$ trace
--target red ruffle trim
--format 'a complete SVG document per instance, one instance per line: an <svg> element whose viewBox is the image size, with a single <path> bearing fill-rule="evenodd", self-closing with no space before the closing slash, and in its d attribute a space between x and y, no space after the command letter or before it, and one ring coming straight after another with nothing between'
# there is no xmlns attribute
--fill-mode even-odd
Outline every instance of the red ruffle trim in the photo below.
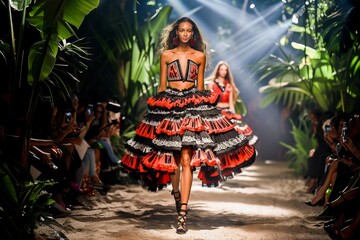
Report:
<svg viewBox="0 0 360 240"><path fill-rule="evenodd" d="M201 118L196 119L192 119L186 118L181 121L175 122L168 119L163 119L165 120L161 121L157 128L156 133L159 134L164 133L170 136L178 134L182 135L187 130L193 131L194 132L198 132L203 131L206 129L204 120L200 119Z"/></svg>
<svg viewBox="0 0 360 240"><path fill-rule="evenodd" d="M208 185L208 186L212 185L216 186L220 183L218 182L222 182L223 180L218 170L214 168L212 168L212 169L206 172L204 170L200 169L198 176L198 180L199 178L202 182L202 185Z"/></svg>
<svg viewBox="0 0 360 240"><path fill-rule="evenodd" d="M230 129L234 129L235 125L232 123L226 118L222 118L215 121L205 121L207 128L208 126L207 132L210 134L216 134L226 132L232 130Z"/></svg>
<svg viewBox="0 0 360 240"><path fill-rule="evenodd" d="M234 120L238 120L238 121L242 119L242 116L240 114L234 113L231 112L226 110L222 110L222 112L221 112L227 119L232 120L232 119Z"/></svg>
<svg viewBox="0 0 360 240"><path fill-rule="evenodd" d="M235 124L236 125L235 128L239 133L246 136L250 136L253 132L252 128L248 125L246 123L242 122L243 123L239 125ZM242 120L242 116L240 114L229 112L231 111L226 110L222 110L222 112L221 112L228 120L233 121L240 121Z"/></svg>
<svg viewBox="0 0 360 240"><path fill-rule="evenodd" d="M176 164L175 159L172 154L152 152L149 153L142 157L134 155L127 154L126 153L122 159L121 163L125 169L132 171L143 173L145 173L149 171L149 169L153 169L156 171L163 172L172 173L178 168Z"/></svg>
<svg viewBox="0 0 360 240"><path fill-rule="evenodd" d="M139 172L139 168L141 160L141 157L139 156L131 155L129 154L125 154L122 159L121 163L124 168L131 171Z"/></svg>
<svg viewBox="0 0 360 240"><path fill-rule="evenodd" d="M252 135L253 131L250 126L249 127L246 123L243 127L241 127L237 125L234 126L235 130L241 134L246 135L244 136L248 136Z"/></svg>
<svg viewBox="0 0 360 240"><path fill-rule="evenodd" d="M217 165L220 167L221 162L220 161L218 157L216 157L214 153L209 149L205 151L201 150L202 149L198 149L194 151L190 164L190 165L195 167L199 167L204 163L208 166L213 166Z"/></svg>
<svg viewBox="0 0 360 240"><path fill-rule="evenodd" d="M160 107L171 109L175 107L184 107L192 103L196 105L197 105L203 102L212 104L216 103L219 95L215 92L211 92L209 96L193 95L187 98L183 99L174 100L169 98L164 97L160 98L149 97L147 102L148 106L153 107L155 106Z"/></svg>
<svg viewBox="0 0 360 240"><path fill-rule="evenodd" d="M226 170L227 169L232 169L238 166L251 159L255 153L255 148L251 145L248 144L240 148L235 152L233 152L229 155L225 155L221 157L221 167L225 172Z"/></svg>
<svg viewBox="0 0 360 240"><path fill-rule="evenodd" d="M234 174L241 173L241 166L246 165L246 161L252 161L255 153L255 148L250 145L246 145L235 152L225 156L221 157L221 174L219 173L219 169L215 167L211 167L201 168L199 172L198 177L202 182L202 184L206 186L218 186L219 182L223 182L223 178L228 178L233 177Z"/></svg>
<svg viewBox="0 0 360 240"><path fill-rule="evenodd" d="M172 173L178 168L176 164L174 156L172 154L164 153L150 152L142 158L142 164L148 168L153 169L157 171L161 171L165 172ZM141 169L140 172L148 171L146 169Z"/></svg>
<svg viewBox="0 0 360 240"><path fill-rule="evenodd" d="M157 135L158 134L164 133L169 136L178 134L182 135L188 130L194 132L206 131L210 134L216 134L229 131L235 127L229 120L225 118L221 118L215 121L207 121L203 119L199 118L186 118L181 121L175 122L168 119L161 121L156 130ZM150 132L149 131L144 132Z"/></svg>
<svg viewBox="0 0 360 240"><path fill-rule="evenodd" d="M141 122L141 123L137 129L136 130L136 134L143 137L150 139L154 139L156 135L155 133L156 129L154 126L147 124L143 122Z"/></svg>

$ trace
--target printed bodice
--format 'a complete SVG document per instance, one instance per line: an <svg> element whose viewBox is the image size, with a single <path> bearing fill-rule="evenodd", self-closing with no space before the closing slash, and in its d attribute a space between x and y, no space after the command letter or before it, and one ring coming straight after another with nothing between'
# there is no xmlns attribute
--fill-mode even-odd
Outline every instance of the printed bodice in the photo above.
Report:
<svg viewBox="0 0 360 240"><path fill-rule="evenodd" d="M198 65L193 61L189 59L187 60L187 64L185 76L183 74L181 68L179 59L177 59L167 64L167 79L169 82L174 81L181 81L185 82L186 81L190 82L194 82L197 80L198 72Z"/></svg>
<svg viewBox="0 0 360 240"><path fill-rule="evenodd" d="M229 103L230 97L230 91L226 90L226 85L230 83L228 81L224 81L224 82L223 86L222 83L221 85L218 79L216 79L214 80L215 84L212 85L212 90L220 95L220 97L219 102L228 103Z"/></svg>

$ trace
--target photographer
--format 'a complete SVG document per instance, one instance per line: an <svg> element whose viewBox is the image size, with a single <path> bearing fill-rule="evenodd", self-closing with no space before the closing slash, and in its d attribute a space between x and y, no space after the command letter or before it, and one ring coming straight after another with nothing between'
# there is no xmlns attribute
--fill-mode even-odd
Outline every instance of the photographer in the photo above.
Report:
<svg viewBox="0 0 360 240"><path fill-rule="evenodd" d="M309 206L323 205L325 206L328 200L325 196L326 192L330 187L332 193L330 197L332 200L338 193L338 192L344 188L349 180L349 176L348 174L350 170L343 160L348 158L349 154L340 142L343 124L347 121L347 116L343 113L339 113L333 117L330 122L330 129L331 130L327 131L327 123L325 120L324 129L324 137L326 141L333 150L333 154L326 157L327 171L323 183L312 199L313 200L305 202Z"/></svg>
<svg viewBox="0 0 360 240"><path fill-rule="evenodd" d="M330 112L323 113L318 110L312 110L309 115L312 124L313 136L315 137L317 144L316 148L310 150L308 160L308 167L306 175L307 179L307 185L306 183L307 188L306 192L310 193L314 193L319 186L321 185L321 181L324 175L325 164L327 156L331 155L331 149L325 140L326 128L324 130L323 126L326 121L331 121L329 120L334 114Z"/></svg>
<svg viewBox="0 0 360 240"><path fill-rule="evenodd" d="M120 105L113 103L106 103L100 102L95 105L94 110L94 114L95 118L90 125L88 132L85 137L92 146L98 148L103 149L102 153L106 153L101 156L101 167L103 171L108 171L119 166L120 161L119 158L115 153L112 145L110 139L113 134L118 134L120 126L119 120L115 118L111 120L110 115L115 113L112 111L117 111L118 114L120 110Z"/></svg>
<svg viewBox="0 0 360 240"><path fill-rule="evenodd" d="M79 103L77 107L75 107L77 110L77 124L81 130L79 136L82 140L82 144L77 146L77 151L81 153L82 159L82 163L81 167L76 170L75 178L77 185L89 194L94 195L96 190L103 195L107 194L108 187L103 184L98 176L100 167L100 161L101 160L97 161L96 156L96 149L91 148L88 143L84 137L89 129L90 125L94 118L93 105L88 103L84 97L79 96Z"/></svg>

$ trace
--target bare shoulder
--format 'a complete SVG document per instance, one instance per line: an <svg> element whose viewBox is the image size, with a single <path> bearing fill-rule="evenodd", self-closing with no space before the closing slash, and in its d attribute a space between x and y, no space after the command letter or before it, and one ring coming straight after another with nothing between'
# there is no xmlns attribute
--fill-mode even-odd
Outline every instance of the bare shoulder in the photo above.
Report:
<svg viewBox="0 0 360 240"><path fill-rule="evenodd" d="M198 64L205 63L206 58L206 54L203 52L195 50L194 52L194 56L196 60L196 61Z"/></svg>
<svg viewBox="0 0 360 240"><path fill-rule="evenodd" d="M197 58L201 58L205 59L206 55L204 52L199 51L195 50L194 53L195 51L195 55Z"/></svg>
<svg viewBox="0 0 360 240"><path fill-rule="evenodd" d="M161 58L166 62L168 62L170 58L173 54L170 50L166 50L161 53Z"/></svg>

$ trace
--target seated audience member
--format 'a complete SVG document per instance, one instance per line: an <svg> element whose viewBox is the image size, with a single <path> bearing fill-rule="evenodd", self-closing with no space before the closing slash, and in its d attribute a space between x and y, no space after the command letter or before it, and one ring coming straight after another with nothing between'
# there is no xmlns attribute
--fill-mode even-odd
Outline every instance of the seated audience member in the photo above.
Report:
<svg viewBox="0 0 360 240"><path fill-rule="evenodd" d="M76 182L79 186L83 186L83 179L87 180L86 181L85 186L86 186L86 190L89 194L93 195L95 190L104 195L108 192L108 187L104 185L101 181L99 177L99 170L98 172L100 162L96 160L95 149L91 148L87 142L84 137L89 129L90 125L94 118L93 108L92 105L87 103L82 97L81 100L79 98L79 103L74 106L76 110L77 120L77 125L81 130L79 136L82 140L82 148L85 147L86 151L79 148L79 151L83 151L83 156L82 163L81 167L77 169L76 174Z"/></svg>
<svg viewBox="0 0 360 240"><path fill-rule="evenodd" d="M94 112L95 117L90 126L88 132L85 137L91 146L97 147L96 146L100 147L103 151L100 152L105 153L101 155L101 169L106 171L114 167L118 167L120 162L119 157L115 153L110 139L112 135L119 131L119 124L118 120L111 121L109 117L109 113L106 107L106 103L100 103L100 102L95 105Z"/></svg>
<svg viewBox="0 0 360 240"><path fill-rule="evenodd" d="M331 147L325 142L324 137L324 133L323 124L328 118L332 117L332 113L326 113L322 114L321 111L314 110L310 114L312 125L313 133L315 137L317 143L317 147L309 152L308 164L308 168L306 176L308 177L307 184L307 193L314 193L319 186L321 179L323 178L325 167L326 158L331 154Z"/></svg>
<svg viewBox="0 0 360 240"><path fill-rule="evenodd" d="M324 224L324 228L332 239L360 239L360 146L359 142L360 138L360 121L359 112L356 113L351 115L347 124L342 127L342 132L340 140L345 149L352 153L350 156L341 160L352 170L351 177L347 183L347 184L332 201L329 201L328 206L329 208L333 209L334 213L333 218Z"/></svg>
<svg viewBox="0 0 360 240"><path fill-rule="evenodd" d="M311 201L305 203L311 206L321 205L325 206L328 200L325 194L329 187L335 193L332 193L331 197L335 196L337 191L338 191L344 187L349 179L349 173L351 171L346 163L345 165L343 159L348 157L349 153L342 145L340 141L341 133L344 122L347 120L345 114L338 114L331 119L330 124L330 132L324 136L326 140L329 144L335 150L334 155L330 155L327 159L327 163L329 166L327 173L326 173L324 182L314 196Z"/></svg>

